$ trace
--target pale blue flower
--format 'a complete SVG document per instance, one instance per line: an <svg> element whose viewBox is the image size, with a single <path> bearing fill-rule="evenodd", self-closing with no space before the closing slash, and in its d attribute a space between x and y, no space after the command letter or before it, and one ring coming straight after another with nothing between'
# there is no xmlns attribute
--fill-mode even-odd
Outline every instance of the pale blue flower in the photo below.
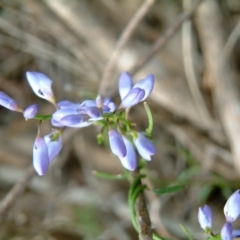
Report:
<svg viewBox="0 0 240 240"><path fill-rule="evenodd" d="M110 147L112 152L120 158L124 158L126 156L127 152L126 147L121 134L116 130L114 129L111 130L110 129L108 133L109 137L109 141Z"/></svg>
<svg viewBox="0 0 240 240"><path fill-rule="evenodd" d="M139 153L144 159L149 161L151 160L151 156L155 154L156 153L156 149L153 143L146 137L145 137L143 133L138 132L136 137L133 138L134 142L135 145Z"/></svg>
<svg viewBox="0 0 240 240"><path fill-rule="evenodd" d="M221 239L224 240L232 240L232 234L233 230L232 228L232 224L228 222L226 222L223 226L221 230L221 234L219 235L221 235Z"/></svg>
<svg viewBox="0 0 240 240"><path fill-rule="evenodd" d="M145 95L145 91L143 89L137 88L133 88L123 99L121 103L121 107L122 106L125 108L127 108L135 105L142 101L142 99L143 99Z"/></svg>
<svg viewBox="0 0 240 240"><path fill-rule="evenodd" d="M20 111L20 112L22 111L18 106L17 102L13 99L10 97L5 93L1 91L0 92L0 105L10 110L15 111Z"/></svg>
<svg viewBox="0 0 240 240"><path fill-rule="evenodd" d="M119 86L119 93L122 101L120 105L124 108L128 108L137 104L143 101L149 96L153 89L154 85L154 76L151 74L149 75L145 78L138 82L133 86L133 82L131 76L126 72L120 75L118 88Z"/></svg>
<svg viewBox="0 0 240 240"><path fill-rule="evenodd" d="M228 199L224 207L224 212L226 219L227 222L232 222L236 220L239 217L240 213L240 191L239 189L233 193Z"/></svg>
<svg viewBox="0 0 240 240"><path fill-rule="evenodd" d="M232 237L235 238L240 237L240 230L238 229L234 230L232 232Z"/></svg>
<svg viewBox="0 0 240 240"><path fill-rule="evenodd" d="M121 99L125 99L124 98L130 91L133 87L133 83L132 78L128 72L123 72L120 76L119 78L118 85L119 92Z"/></svg>
<svg viewBox="0 0 240 240"><path fill-rule="evenodd" d="M62 148L62 140L61 133L57 130L53 130L51 133L45 136L44 135L44 139L46 143L48 150L49 160L50 162L58 155Z"/></svg>
<svg viewBox="0 0 240 240"><path fill-rule="evenodd" d="M205 207L199 207L198 216L198 220L200 224L201 228L205 230L206 228L211 229L212 227L212 212L211 208L207 205L203 206Z"/></svg>
<svg viewBox="0 0 240 240"><path fill-rule="evenodd" d="M33 148L33 165L37 173L41 176L45 174L48 168L49 162L49 158L48 149L47 145L45 141L42 137L38 135L34 143Z"/></svg>
<svg viewBox="0 0 240 240"><path fill-rule="evenodd" d="M39 97L49 101L53 103L55 102L54 98L54 94L52 90L52 80L48 78L45 74L38 72L34 72L28 71L26 74L27 79L29 84L36 95Z"/></svg>
<svg viewBox="0 0 240 240"><path fill-rule="evenodd" d="M120 160L124 168L129 169L127 170L134 171L136 169L137 163L137 157L136 152L131 142L124 136L122 136L122 138L124 142L126 149L126 156L124 157L119 157Z"/></svg>

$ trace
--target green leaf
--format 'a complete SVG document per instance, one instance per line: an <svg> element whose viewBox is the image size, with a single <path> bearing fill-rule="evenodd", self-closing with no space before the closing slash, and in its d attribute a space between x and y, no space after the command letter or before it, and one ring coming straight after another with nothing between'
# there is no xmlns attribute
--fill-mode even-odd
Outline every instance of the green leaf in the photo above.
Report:
<svg viewBox="0 0 240 240"><path fill-rule="evenodd" d="M195 176L195 175L199 173L200 169L200 167L199 166L195 166L190 168L189 168L182 172L178 178L177 181L183 183L184 183L191 180L191 178Z"/></svg>
<svg viewBox="0 0 240 240"><path fill-rule="evenodd" d="M199 201L203 203L207 201L207 199L213 190L214 189L214 185L211 183L203 185L201 189L200 188L199 196L198 194Z"/></svg>
<svg viewBox="0 0 240 240"><path fill-rule="evenodd" d="M141 174L137 176L133 181L130 187L129 192L129 194L130 200L131 198L134 193L136 188L138 187L139 183L141 183L141 179L145 177L145 175L143 174Z"/></svg>
<svg viewBox="0 0 240 240"><path fill-rule="evenodd" d="M186 227L180 224L180 226L183 232L185 233L189 240L193 240L193 239Z"/></svg>
<svg viewBox="0 0 240 240"><path fill-rule="evenodd" d="M159 194L163 194L175 192L180 190L184 188L184 185L174 185L176 186L171 186L163 188L158 189L154 189L153 192L156 192L154 193L161 195Z"/></svg>
<svg viewBox="0 0 240 240"><path fill-rule="evenodd" d="M35 119L43 121L48 120L52 118L52 117L51 113L50 115L38 115L38 114L33 118Z"/></svg>
<svg viewBox="0 0 240 240"><path fill-rule="evenodd" d="M92 173L99 178L107 180L122 180L126 179L126 175L124 174L120 174L116 175L112 174L99 172L95 171L92 172Z"/></svg>
<svg viewBox="0 0 240 240"><path fill-rule="evenodd" d="M206 239L209 240L221 240L222 239L220 235L216 235L214 236L210 236Z"/></svg>

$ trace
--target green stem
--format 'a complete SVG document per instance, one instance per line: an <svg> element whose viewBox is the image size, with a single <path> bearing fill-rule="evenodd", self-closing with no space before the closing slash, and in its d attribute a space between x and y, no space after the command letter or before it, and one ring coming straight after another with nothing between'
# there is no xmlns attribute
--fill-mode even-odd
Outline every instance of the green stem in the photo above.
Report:
<svg viewBox="0 0 240 240"><path fill-rule="evenodd" d="M144 107L147 114L148 120L148 128L146 130L147 135L150 136L151 136L153 129L153 117L151 111L147 102L144 102Z"/></svg>

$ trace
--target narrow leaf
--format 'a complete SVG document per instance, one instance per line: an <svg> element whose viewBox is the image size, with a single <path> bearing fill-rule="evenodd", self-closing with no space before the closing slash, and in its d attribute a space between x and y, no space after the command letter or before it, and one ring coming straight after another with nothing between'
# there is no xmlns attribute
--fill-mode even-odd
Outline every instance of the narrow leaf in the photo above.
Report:
<svg viewBox="0 0 240 240"><path fill-rule="evenodd" d="M99 172L95 171L91 172L97 177L102 179L111 180L122 180L126 179L126 178L125 174L120 174L116 175L112 174Z"/></svg>
<svg viewBox="0 0 240 240"><path fill-rule="evenodd" d="M163 194L170 193L178 191L184 188L184 185L174 185L176 186L171 186L163 188L157 189L152 190L157 194L160 194L158 195Z"/></svg>

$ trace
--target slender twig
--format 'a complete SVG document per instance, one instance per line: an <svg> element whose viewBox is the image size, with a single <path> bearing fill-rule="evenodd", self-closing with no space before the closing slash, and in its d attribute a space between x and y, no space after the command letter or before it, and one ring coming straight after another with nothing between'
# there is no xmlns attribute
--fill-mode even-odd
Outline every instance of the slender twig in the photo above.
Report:
<svg viewBox="0 0 240 240"><path fill-rule="evenodd" d="M230 55L232 50L233 50L234 46L236 43L240 35L240 21L239 21L236 26L235 26L228 39L223 49L223 53L226 57L230 57L228 56Z"/></svg>
<svg viewBox="0 0 240 240"><path fill-rule="evenodd" d="M99 88L99 93L102 94L106 91L107 86L112 76L113 70L118 59L121 51L128 41L132 35L139 23L149 10L150 8L153 4L155 0L145 0L131 19L128 24L125 28L120 37L109 59L103 74Z"/></svg>
<svg viewBox="0 0 240 240"><path fill-rule="evenodd" d="M0 222L2 222L6 216L6 213L7 211L20 194L24 191L27 186L32 178L34 177L36 173L32 166L28 168L25 174L20 181L16 183L8 193L2 200L0 203Z"/></svg>
<svg viewBox="0 0 240 240"><path fill-rule="evenodd" d="M192 96L196 107L201 117L202 121L207 122L211 121L211 117L204 101L204 99L199 88L196 75L194 69L193 63L192 48L192 25L191 21L188 19L186 20L185 20L182 26L182 38L183 60L185 72L185 73L188 85ZM183 3L185 9L188 8L192 1L190 0L184 0Z"/></svg>
<svg viewBox="0 0 240 240"><path fill-rule="evenodd" d="M164 34L161 34L152 47L148 53L143 57L141 61L137 62L131 69L130 72L133 74L140 70L161 48L165 45L168 41L177 31L181 26L184 21L189 18L198 6L202 1L203 0L196 0L190 8L181 14L177 20L170 26Z"/></svg>

